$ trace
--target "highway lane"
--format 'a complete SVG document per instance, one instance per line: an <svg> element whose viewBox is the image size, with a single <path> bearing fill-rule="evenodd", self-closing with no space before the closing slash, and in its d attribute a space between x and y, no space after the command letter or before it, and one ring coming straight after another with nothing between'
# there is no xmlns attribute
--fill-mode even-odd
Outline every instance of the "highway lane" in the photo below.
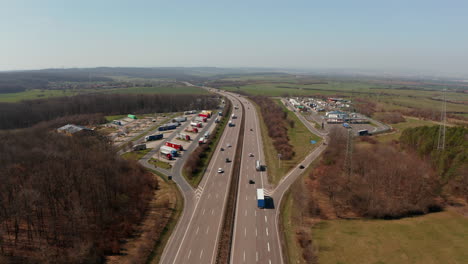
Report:
<svg viewBox="0 0 468 264"><path fill-rule="evenodd" d="M166 248L160 263L214 263L217 251L217 243L223 218L226 200L233 164L225 161L226 158L234 160L240 126L239 126L242 115L241 110L237 110L233 112L238 116L235 127L226 127L204 176L197 190L199 196L189 201L194 208L191 210L184 209L184 218L189 219L182 224L182 220L176 231L172 236L172 239ZM230 96L229 97L233 104L238 104L238 98ZM217 173L218 168L223 168L225 173ZM221 146L225 151L220 151ZM229 143L232 147L226 147Z"/></svg>
<svg viewBox="0 0 468 264"><path fill-rule="evenodd" d="M255 108L249 100L241 99L246 111L245 122L244 143L241 162L241 171L237 201L235 226L234 231L233 242L231 250L231 263L282 263L282 258L279 237L276 230L276 221L275 213L276 209L260 209L257 207L256 188L272 189L267 178L267 171L256 171L256 160L260 160L263 165L265 164L259 119ZM251 179L255 181L255 184L248 184ZM253 157L248 156L252 153Z"/></svg>

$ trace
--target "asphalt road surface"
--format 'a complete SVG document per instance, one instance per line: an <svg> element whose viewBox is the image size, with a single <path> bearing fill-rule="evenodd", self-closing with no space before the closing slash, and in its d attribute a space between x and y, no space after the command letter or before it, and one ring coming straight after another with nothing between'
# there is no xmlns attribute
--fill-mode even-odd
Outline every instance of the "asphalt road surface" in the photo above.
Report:
<svg viewBox="0 0 468 264"><path fill-rule="evenodd" d="M227 126L221 138L201 183L195 192L195 197L185 197L186 202L183 215L179 222L166 247L162 256L161 263L214 263L217 251L217 243L224 213L225 206L233 164L231 163L226 163L226 158L234 160L235 151L240 130L240 120L243 118L241 110L232 110L238 117L235 121L236 126L232 127ZM239 104L237 97L229 96L233 104ZM222 168L224 172L218 174L218 168ZM226 147L229 143L232 147ZM225 150L221 151L221 147Z"/></svg>

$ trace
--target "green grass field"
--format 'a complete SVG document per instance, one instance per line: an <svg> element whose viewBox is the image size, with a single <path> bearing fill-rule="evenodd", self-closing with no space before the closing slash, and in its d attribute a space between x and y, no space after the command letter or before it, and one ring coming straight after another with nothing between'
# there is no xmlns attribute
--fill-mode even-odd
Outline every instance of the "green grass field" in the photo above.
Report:
<svg viewBox="0 0 468 264"><path fill-rule="evenodd" d="M410 263L432 264L447 263L468 263L468 218L452 211L447 211L423 216L396 220L333 220L323 221L314 227L312 231L312 238L318 248L319 262L323 264L331 264L344 263L349 264L382 263L397 263L401 264Z"/></svg>
<svg viewBox="0 0 468 264"><path fill-rule="evenodd" d="M172 165L170 163L162 161L158 159L151 158L148 162L151 164L152 164L156 167L158 167L164 169L171 169L172 167Z"/></svg>
<svg viewBox="0 0 468 264"><path fill-rule="evenodd" d="M129 160L133 160L137 161L147 154L149 152L153 149L149 148L148 149L139 151L133 151L122 154L122 157Z"/></svg>
<svg viewBox="0 0 468 264"><path fill-rule="evenodd" d="M35 90L37 89L16 93L8 93L0 94L0 102L18 102L24 100L41 99L53 97L68 96L82 94L86 93L95 92L95 90L74 90L76 91L70 90Z"/></svg>
<svg viewBox="0 0 468 264"><path fill-rule="evenodd" d="M108 89L103 91L104 93L121 94L205 94L209 93L205 90L200 88L190 86L177 86L175 87L138 87L126 88L112 89Z"/></svg>
<svg viewBox="0 0 468 264"><path fill-rule="evenodd" d="M287 172L294 167L308 155L318 144L311 144L310 141L313 140L320 142L321 138L317 136L309 131L305 126L297 117L294 113L288 110L284 106L279 100L273 100L279 105L283 107L288 112L288 118L293 120L295 124L294 128L288 127L288 136L295 152L295 156L290 160L286 160L278 161L277 152L273 145L272 139L268 136L268 132L265 124L262 120L260 123L264 148L264 152L267 166L269 181L276 185ZM260 110L257 106L257 111L260 115Z"/></svg>
<svg viewBox="0 0 468 264"><path fill-rule="evenodd" d="M401 122L396 124L392 124L392 126L395 130L396 131L390 133L379 135L376 136L377 139L382 142L389 142L393 140L398 140L403 130L407 128L410 128L422 126L431 126L439 124L437 123L432 121L419 119L410 117L405 117L406 122Z"/></svg>

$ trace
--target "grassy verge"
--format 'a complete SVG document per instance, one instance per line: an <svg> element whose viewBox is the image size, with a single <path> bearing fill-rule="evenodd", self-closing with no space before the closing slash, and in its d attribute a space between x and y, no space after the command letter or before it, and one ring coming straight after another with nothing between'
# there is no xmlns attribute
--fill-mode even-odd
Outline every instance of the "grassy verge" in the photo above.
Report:
<svg viewBox="0 0 468 264"><path fill-rule="evenodd" d="M151 165L152 164L156 167L162 168L165 169L171 169L172 167L172 165L170 163L162 161L157 159L152 158L148 161Z"/></svg>
<svg viewBox="0 0 468 264"><path fill-rule="evenodd" d="M205 171L213 155L215 150L229 120L232 110L232 104L230 104L229 109L226 114L224 114L214 131L211 135L211 139L206 150L206 155L201 159L200 163L201 161L202 166L200 166L197 172L189 176L190 173L185 168L182 170L182 174L189 183L196 189L201 181ZM213 113L217 113L214 110ZM216 118L215 116L210 118ZM190 154L194 155L195 153Z"/></svg>
<svg viewBox="0 0 468 264"><path fill-rule="evenodd" d="M168 181L166 176L161 173L154 170L150 170L163 179L165 187L167 191L166 195L171 195L175 196L175 204L172 210L170 218L156 242L154 247L146 263L154 264L159 263L161 257L164 249L180 217L183 210L184 205L184 201L182 196L178 188L174 182Z"/></svg>
<svg viewBox="0 0 468 264"><path fill-rule="evenodd" d="M143 157L153 149L149 148L145 150L135 151L133 151L122 154L122 156L124 159L133 160L137 161Z"/></svg>
<svg viewBox="0 0 468 264"><path fill-rule="evenodd" d="M392 124L392 126L395 130L396 131L385 134L379 135L376 137L378 141L385 142L389 142L393 140L398 140L403 130L407 128L410 128L422 126L432 126L437 124L436 122L418 119L418 118L409 117L405 117L406 122L401 122L396 124Z"/></svg>
<svg viewBox="0 0 468 264"><path fill-rule="evenodd" d="M465 263L468 258L468 219L452 210L423 216L396 220L334 220L324 221L314 227L311 235L319 249L319 263L345 263L349 264L358 263L422 263L426 264L437 263Z"/></svg>
<svg viewBox="0 0 468 264"><path fill-rule="evenodd" d="M302 224L302 219L301 212L304 208L299 208L295 202L292 193L291 187L285 194L281 202L280 215L279 223L281 235L282 249L285 256L289 261L289 263L305 264L306 262L302 256L302 249L298 243L296 235L296 231L299 230ZM317 164L319 159L318 159L310 165L296 181L292 186L299 184L304 184L303 179L309 175Z"/></svg>
<svg viewBox="0 0 468 264"><path fill-rule="evenodd" d="M273 100L278 104L287 112L289 119L294 121L294 128L288 127L288 135L290 144L293 146L295 153L294 157L290 160L286 160L278 161L278 153L274 147L272 139L268 135L268 130L262 118L260 118L260 126L261 130L266 163L268 168L268 176L270 182L276 185L287 172L294 167L306 157L318 144L311 144L310 141L313 140L320 142L321 138L310 132L294 113L290 111L278 100ZM255 104L257 109L257 113L261 116L261 112L258 106Z"/></svg>

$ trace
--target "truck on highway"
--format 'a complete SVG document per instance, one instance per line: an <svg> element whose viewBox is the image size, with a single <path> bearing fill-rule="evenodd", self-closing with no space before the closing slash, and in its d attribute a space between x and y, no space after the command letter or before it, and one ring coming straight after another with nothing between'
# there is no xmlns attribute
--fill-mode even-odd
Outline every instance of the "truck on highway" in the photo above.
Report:
<svg viewBox="0 0 468 264"><path fill-rule="evenodd" d="M175 149L179 151L182 151L183 150L183 146L180 144L175 143L171 142L165 142L165 146L168 146Z"/></svg>
<svg viewBox="0 0 468 264"><path fill-rule="evenodd" d="M263 166L261 164L259 160L256 160L256 164L255 162L256 166L255 167L257 171L262 171L263 170Z"/></svg>
<svg viewBox="0 0 468 264"><path fill-rule="evenodd" d="M153 135L145 136L145 140L146 142L156 140L162 139L163 138L163 134L155 134Z"/></svg>
<svg viewBox="0 0 468 264"><path fill-rule="evenodd" d="M265 208L265 203L264 190L263 188L259 188L258 190L257 188L257 204L258 208L262 209Z"/></svg>
<svg viewBox="0 0 468 264"><path fill-rule="evenodd" d="M199 145L205 144L207 141L207 139L205 138L200 138L198 142Z"/></svg>

